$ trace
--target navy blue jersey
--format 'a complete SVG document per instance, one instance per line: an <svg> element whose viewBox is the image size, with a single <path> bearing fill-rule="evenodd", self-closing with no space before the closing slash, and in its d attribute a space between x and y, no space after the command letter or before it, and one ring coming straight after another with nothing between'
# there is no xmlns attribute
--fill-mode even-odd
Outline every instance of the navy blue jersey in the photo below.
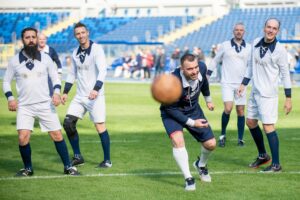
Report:
<svg viewBox="0 0 300 200"><path fill-rule="evenodd" d="M188 119L188 115L192 113L197 109L202 110L198 102L199 100L200 93L202 93L204 97L209 97L210 95L209 84L207 79L206 76L207 67L206 67L205 63L201 62L198 63L199 67L199 75L197 87L196 87L193 91L191 86L184 84L180 68L177 68L172 74L179 78L181 82L182 89L182 93L181 96L178 101L170 105L161 105L160 109L161 111L161 115L163 118L166 117L170 117L174 119L178 122L184 126Z"/></svg>

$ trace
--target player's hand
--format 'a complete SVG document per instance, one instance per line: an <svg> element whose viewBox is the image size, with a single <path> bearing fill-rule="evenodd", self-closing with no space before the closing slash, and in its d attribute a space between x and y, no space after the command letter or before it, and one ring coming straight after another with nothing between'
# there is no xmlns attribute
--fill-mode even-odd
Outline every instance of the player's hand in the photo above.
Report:
<svg viewBox="0 0 300 200"><path fill-rule="evenodd" d="M61 102L64 106L66 102L67 102L68 96L67 94L63 94L61 97Z"/></svg>
<svg viewBox="0 0 300 200"><path fill-rule="evenodd" d="M90 93L88 98L91 100L94 100L98 95L98 91L94 90L93 89Z"/></svg>
<svg viewBox="0 0 300 200"><path fill-rule="evenodd" d="M286 114L286 115L290 113L292 109L292 103L291 98L286 98L284 106L284 110Z"/></svg>
<svg viewBox="0 0 300 200"><path fill-rule="evenodd" d="M213 111L215 106L214 106L213 102L207 102L206 104L208 109L211 111Z"/></svg>
<svg viewBox="0 0 300 200"><path fill-rule="evenodd" d="M238 97L242 97L245 89L245 85L241 84L239 88L237 89L237 93L236 91Z"/></svg>
<svg viewBox="0 0 300 200"><path fill-rule="evenodd" d="M194 127L200 128L204 128L208 127L208 123L206 119L197 119L196 118Z"/></svg>
<svg viewBox="0 0 300 200"><path fill-rule="evenodd" d="M61 103L61 99L59 94L54 93L52 97L52 101L53 105L57 106Z"/></svg>
<svg viewBox="0 0 300 200"><path fill-rule="evenodd" d="M16 111L18 106L18 104L16 100L10 100L12 101L8 101L8 107L9 111Z"/></svg>

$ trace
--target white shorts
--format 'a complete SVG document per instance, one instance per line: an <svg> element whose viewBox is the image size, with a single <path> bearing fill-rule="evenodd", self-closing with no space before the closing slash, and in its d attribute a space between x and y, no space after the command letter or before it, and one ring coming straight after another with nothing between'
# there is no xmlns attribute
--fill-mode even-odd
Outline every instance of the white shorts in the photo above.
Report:
<svg viewBox="0 0 300 200"><path fill-rule="evenodd" d="M223 102L234 102L236 106L237 105L246 105L247 101L247 97L246 93L247 89L246 87L242 95L242 96L239 97L237 94L237 91L240 86L240 83L223 83L221 84L222 92L222 98Z"/></svg>
<svg viewBox="0 0 300 200"><path fill-rule="evenodd" d="M88 99L88 97L84 97L76 95L72 101L68 109L67 114L75 116L81 119L82 119L86 112L88 111L90 116L90 120L94 122L95 123L100 123L105 122L106 111L105 110L105 96L103 95L98 95L96 99L92 100Z"/></svg>
<svg viewBox="0 0 300 200"><path fill-rule="evenodd" d="M33 130L35 118L36 118L40 121L39 122L42 132L56 131L61 129L61 125L57 114L54 106L51 101L47 102L35 103L37 104L19 106L17 112L17 130L25 129L26 130Z"/></svg>
<svg viewBox="0 0 300 200"><path fill-rule="evenodd" d="M258 94L251 92L248 103L247 116L247 118L261 120L263 124L274 124L277 122L278 116L278 97L263 97Z"/></svg>

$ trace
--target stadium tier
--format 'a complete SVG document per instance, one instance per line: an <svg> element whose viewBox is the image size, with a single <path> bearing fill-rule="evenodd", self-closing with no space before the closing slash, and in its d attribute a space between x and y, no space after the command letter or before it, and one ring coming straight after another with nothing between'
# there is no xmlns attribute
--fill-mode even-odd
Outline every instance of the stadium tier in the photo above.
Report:
<svg viewBox="0 0 300 200"><path fill-rule="evenodd" d="M16 39L20 39L21 30L25 28L26 27L34 27L38 29L39 30L43 30L50 26L67 17L70 14L67 12L42 12L28 13L23 12L21 13L0 13L0 27L4 27L6 28L2 28L2 30L0 34L0 43L10 43L14 41Z"/></svg>
<svg viewBox="0 0 300 200"><path fill-rule="evenodd" d="M184 23L188 23L192 21L194 17L142 17L138 18L134 17L113 17L109 18L84 18L81 22L87 25L90 30L90 38L98 42L111 42L113 43L122 41L129 42L146 42L155 41L159 36L181 27ZM73 27L69 26L68 28L49 37L48 43L52 46L56 48L60 52L65 52L75 47L76 45L76 41L73 34Z"/></svg>
<svg viewBox="0 0 300 200"><path fill-rule="evenodd" d="M232 29L235 23L239 22L243 22L245 24L246 28L245 40L249 42L253 40L253 39L262 35L262 28L265 20L271 17L277 17L281 22L281 34L278 39L291 39L295 37L295 24L300 22L300 7L288 8L264 8L242 9L237 9L231 10L228 14L214 22L190 34L175 41L170 45L168 49L173 49L175 45L183 49L186 45L191 49L195 46L201 47L206 53L211 50L212 45L218 44L228 39L232 38Z"/></svg>

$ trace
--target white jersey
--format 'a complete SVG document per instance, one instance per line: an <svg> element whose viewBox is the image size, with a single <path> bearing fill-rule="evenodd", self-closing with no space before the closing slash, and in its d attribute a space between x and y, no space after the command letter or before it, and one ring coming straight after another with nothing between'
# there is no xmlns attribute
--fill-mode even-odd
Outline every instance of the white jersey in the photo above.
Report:
<svg viewBox="0 0 300 200"><path fill-rule="evenodd" d="M221 83L241 83L245 74L247 66L247 64L250 54L251 50L251 46L243 40L242 44L240 45L236 44L233 40L226 41L222 43L215 57L213 58L208 67L208 70L212 72L216 69L217 65L221 63L222 65Z"/></svg>
<svg viewBox="0 0 300 200"><path fill-rule="evenodd" d="M73 84L76 78L77 80L77 95L84 97L89 96L90 92L96 87L101 88L99 91L99 95L104 95L104 89L103 85L104 81L107 71L107 67L104 52L102 47L98 44L94 43L91 40L89 48L82 52L81 47L78 48L73 51L72 58L73 64L72 64L70 72L67 77L66 82Z"/></svg>
<svg viewBox="0 0 300 200"><path fill-rule="evenodd" d="M252 79L253 89L252 89L254 93L257 93L264 97L278 97L278 88L280 75L281 75L284 88L288 89L291 88L291 83L290 79L288 61L287 56L287 52L283 45L282 45L276 40L270 47L265 50L261 48L263 40L262 38L256 38L253 42L252 46L251 59L250 59L245 77L251 79ZM262 55L262 51L264 51L263 56Z"/></svg>
<svg viewBox="0 0 300 200"><path fill-rule="evenodd" d="M28 105L48 101L50 101L48 82L48 74L51 79L53 83L54 88L54 92L58 94L60 93L61 83L58 77L56 70L55 65L50 56L42 52L39 52L37 58L33 60L25 56L22 49L22 51L16 55L11 59L9 63L3 79L3 90L5 94L9 101L14 99L12 93L11 82L15 76L16 80L16 86L18 97L18 105Z"/></svg>

